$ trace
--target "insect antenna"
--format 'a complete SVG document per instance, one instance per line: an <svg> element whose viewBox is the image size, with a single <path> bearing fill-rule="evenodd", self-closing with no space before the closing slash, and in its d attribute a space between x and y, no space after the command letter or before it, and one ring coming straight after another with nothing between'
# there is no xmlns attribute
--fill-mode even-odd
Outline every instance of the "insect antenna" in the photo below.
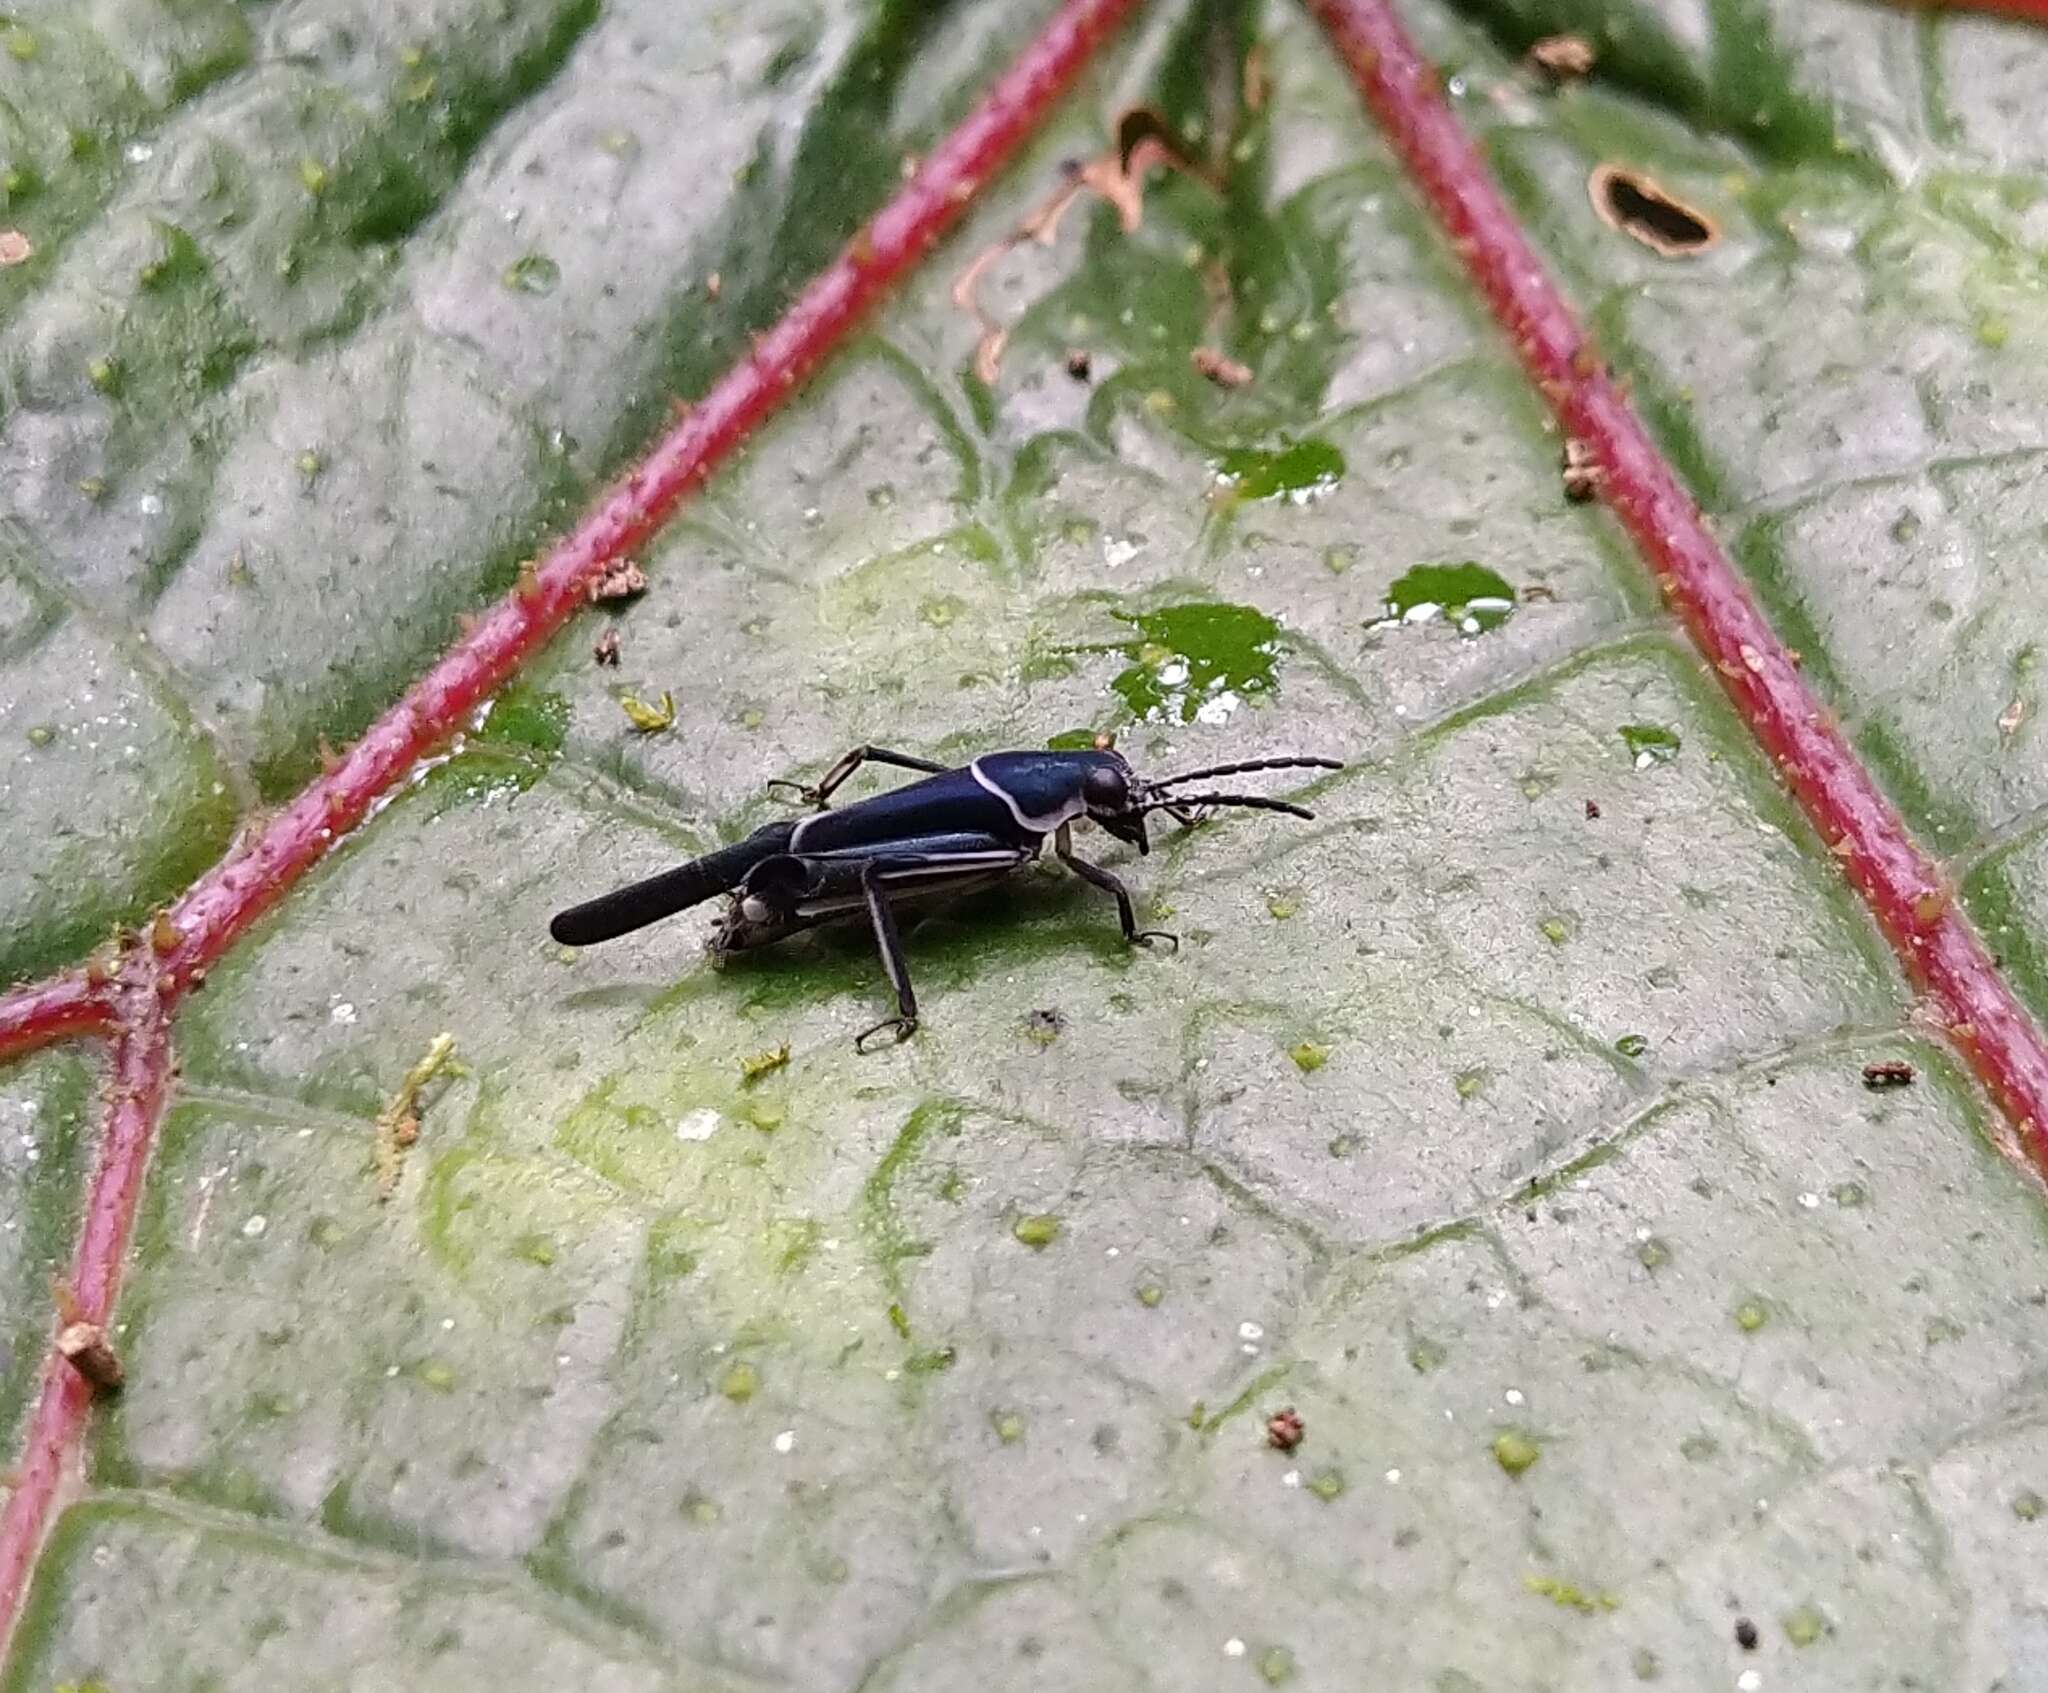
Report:
<svg viewBox="0 0 2048 1693"><path fill-rule="evenodd" d="M1277 769L1311 768L1335 770L1344 768L1341 761L1326 758L1302 756L1298 757L1276 757L1224 764L1188 771L1164 778L1150 784L1153 791L1200 779Z"/></svg>
<svg viewBox="0 0 2048 1693"><path fill-rule="evenodd" d="M1207 807L1256 809L1280 812L1313 821L1314 813L1298 805L1262 796L1212 793L1191 795L1175 795L1152 800L1137 809L1144 812L1165 809Z"/></svg>

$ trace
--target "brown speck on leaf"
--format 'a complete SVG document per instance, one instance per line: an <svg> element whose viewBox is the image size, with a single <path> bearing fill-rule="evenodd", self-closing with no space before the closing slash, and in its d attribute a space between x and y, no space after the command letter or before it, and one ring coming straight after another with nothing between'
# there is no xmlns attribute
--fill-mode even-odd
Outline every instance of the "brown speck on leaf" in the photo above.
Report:
<svg viewBox="0 0 2048 1693"><path fill-rule="evenodd" d="M157 911L148 930L148 937L152 950L159 956L165 956L175 950L184 938L166 911Z"/></svg>
<svg viewBox="0 0 2048 1693"><path fill-rule="evenodd" d="M1253 373L1248 366L1211 347L1199 346L1191 351L1190 362L1197 372L1220 387L1234 389L1246 386L1253 380Z"/></svg>
<svg viewBox="0 0 2048 1693"><path fill-rule="evenodd" d="M1599 820L1602 815L1601 809L1597 802L1588 798L1584 803L1584 815L1587 820Z"/></svg>
<svg viewBox="0 0 2048 1693"><path fill-rule="evenodd" d="M539 591L538 573L535 563L531 558L520 562L515 581L515 590L520 600L530 600L537 596Z"/></svg>
<svg viewBox="0 0 2048 1693"><path fill-rule="evenodd" d="M722 276L720 272L714 271L707 276L704 283L704 291L708 299L715 300L719 299L722 292Z"/></svg>
<svg viewBox="0 0 2048 1693"><path fill-rule="evenodd" d="M340 767L342 762L341 757L323 734L318 739L318 756L323 773L332 776Z"/></svg>
<svg viewBox="0 0 2048 1693"><path fill-rule="evenodd" d="M631 560L620 560L608 566L591 584L587 592L591 603L606 603L635 598L647 591L648 581L642 569Z"/></svg>
<svg viewBox="0 0 2048 1693"><path fill-rule="evenodd" d="M871 227L863 225L852 238L848 247L848 254L853 263L861 267L874 263L876 252Z"/></svg>
<svg viewBox="0 0 2048 1693"><path fill-rule="evenodd" d="M592 654L595 664L617 668L620 662L621 640L618 630L614 628L605 630L593 647Z"/></svg>
<svg viewBox="0 0 2048 1693"><path fill-rule="evenodd" d="M2024 721L2028 710L2027 701L2022 697L2017 696L2005 707L1996 720L1996 726L2002 739L2009 741Z"/></svg>
<svg viewBox="0 0 2048 1693"><path fill-rule="evenodd" d="M1266 1422L1266 1434L1269 1445L1280 1452L1293 1452L1305 1437L1305 1422L1290 1405L1269 1415Z"/></svg>
<svg viewBox="0 0 2048 1693"><path fill-rule="evenodd" d="M1735 1639L1740 1648L1745 1651L1755 1651L1759 1643L1759 1633L1755 1623L1747 1617L1739 1617L1734 1624Z"/></svg>
<svg viewBox="0 0 2048 1693"><path fill-rule="evenodd" d="M1910 1085L1916 1079L1917 1071L1911 1063L1901 1060L1883 1060L1866 1064L1861 1072L1864 1085L1873 1091L1881 1091Z"/></svg>
<svg viewBox="0 0 2048 1693"><path fill-rule="evenodd" d="M1528 64L1559 84L1579 80L1590 74L1596 62L1595 48L1584 36L1571 33L1561 33L1544 37L1532 44L1525 57Z"/></svg>
<svg viewBox="0 0 2048 1693"><path fill-rule="evenodd" d="M1946 889L1930 888L1917 895L1911 904L1915 918L1923 924L1937 923L1948 911L1952 899Z"/></svg>
<svg viewBox="0 0 2048 1693"><path fill-rule="evenodd" d="M1564 443L1561 464L1563 490L1568 500L1577 503L1585 503L1597 497L1604 483L1605 470L1595 459L1590 444L1578 437L1567 437Z"/></svg>
<svg viewBox="0 0 2048 1693"><path fill-rule="evenodd" d="M28 237L17 229L0 230L0 268L9 268L22 264L33 256L34 248Z"/></svg>
<svg viewBox="0 0 2048 1693"><path fill-rule="evenodd" d="M1088 381L1092 373L1092 359L1088 350L1075 348L1068 351L1065 360L1065 368L1068 375L1075 380L1083 382Z"/></svg>
<svg viewBox="0 0 2048 1693"><path fill-rule="evenodd" d="M1588 177L1588 195L1597 214L1613 228L1668 258L1688 258L1713 248L1721 238L1720 228L1710 216L1678 199L1653 178L1628 166L1601 164Z"/></svg>
<svg viewBox="0 0 2048 1693"><path fill-rule="evenodd" d="M420 1093L451 1060L454 1050L453 1034L445 1033L435 1036L423 1058L404 1076L399 1088L376 1119L374 1153L377 1197L387 1202L396 1189L403 1170L404 1152L419 1139L418 1101Z"/></svg>

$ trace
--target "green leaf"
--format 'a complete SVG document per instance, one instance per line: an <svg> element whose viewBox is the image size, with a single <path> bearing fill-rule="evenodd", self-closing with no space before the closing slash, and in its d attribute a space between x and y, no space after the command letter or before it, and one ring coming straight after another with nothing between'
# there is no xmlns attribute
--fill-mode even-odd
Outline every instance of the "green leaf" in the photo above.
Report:
<svg viewBox="0 0 2048 1693"><path fill-rule="evenodd" d="M1563 443L1305 9L1154 0L897 294L636 557L647 588L588 614L277 905L176 1012L177 1076L113 1319L128 1385L93 1428L0 1678L5 1693L196 1686L939 1687L1059 1685L1608 1686L1626 1655L1680 1687L1726 1679L1732 1592L1834 1685L1999 1675L2037 1532L2042 1210L1849 889L1675 626L1611 515L1566 496ZM0 976L40 975L151 914L382 712L784 308L1045 20L1050 6L755 6L685 17L657 0L379 7L111 0L8 17L0 70L5 396L0 421ZM1525 223L1786 639L2037 1010L2048 1009L2040 419L2048 413L2048 31L1860 0L1399 0ZM1055 861L902 926L922 1027L907 1044L852 1050L893 1001L862 923L711 963L712 904L596 949L556 947L551 914L793 815L767 788L873 743L946 763L1111 735L1141 776L1304 753L1347 768L1221 778L1316 815L1230 810L1132 849L1082 824L1074 839L1180 947L1125 948L1112 903ZM78 1225L107 1080L89 1047L0 1069L0 1426L17 1452ZM1016 236L1143 101L1199 169L1148 174L1137 228L1084 192L1044 242ZM1713 220L1717 242L1671 258L1600 217L1588 190L1600 166L1632 169ZM418 1133L379 1204L379 1115L444 1031L461 1055L408 1103ZM1591 44L1593 74L1560 88L1521 59L1560 30ZM1008 334L990 382L955 284L985 254L974 300ZM1307 1424L1299 1465L1244 1413L1286 1401ZM1862 1066L1907 1053L1914 1085L1873 1093ZM834 807L897 781L865 767Z"/></svg>

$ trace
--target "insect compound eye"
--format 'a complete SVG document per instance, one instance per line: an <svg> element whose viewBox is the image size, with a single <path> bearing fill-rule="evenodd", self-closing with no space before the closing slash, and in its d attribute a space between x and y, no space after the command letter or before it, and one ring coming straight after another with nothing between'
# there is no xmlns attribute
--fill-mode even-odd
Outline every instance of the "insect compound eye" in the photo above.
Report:
<svg viewBox="0 0 2048 1693"><path fill-rule="evenodd" d="M1127 785L1122 774L1111 766L1103 765L1090 770L1084 778L1082 786L1083 799L1091 811L1120 811L1127 807L1129 798Z"/></svg>

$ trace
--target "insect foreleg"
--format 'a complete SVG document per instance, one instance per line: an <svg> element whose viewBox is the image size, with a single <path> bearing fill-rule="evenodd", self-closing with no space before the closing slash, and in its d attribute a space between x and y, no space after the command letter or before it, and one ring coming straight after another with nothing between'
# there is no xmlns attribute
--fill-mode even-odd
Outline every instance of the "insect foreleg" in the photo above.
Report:
<svg viewBox="0 0 2048 1693"><path fill-rule="evenodd" d="M1062 824L1054 836L1055 853L1062 862L1075 873L1116 900L1123 937L1129 944L1145 944L1155 940L1168 941L1178 950L1178 937L1166 931L1142 931L1137 928L1132 900L1122 882L1110 872L1080 858L1071 849L1071 827Z"/></svg>

